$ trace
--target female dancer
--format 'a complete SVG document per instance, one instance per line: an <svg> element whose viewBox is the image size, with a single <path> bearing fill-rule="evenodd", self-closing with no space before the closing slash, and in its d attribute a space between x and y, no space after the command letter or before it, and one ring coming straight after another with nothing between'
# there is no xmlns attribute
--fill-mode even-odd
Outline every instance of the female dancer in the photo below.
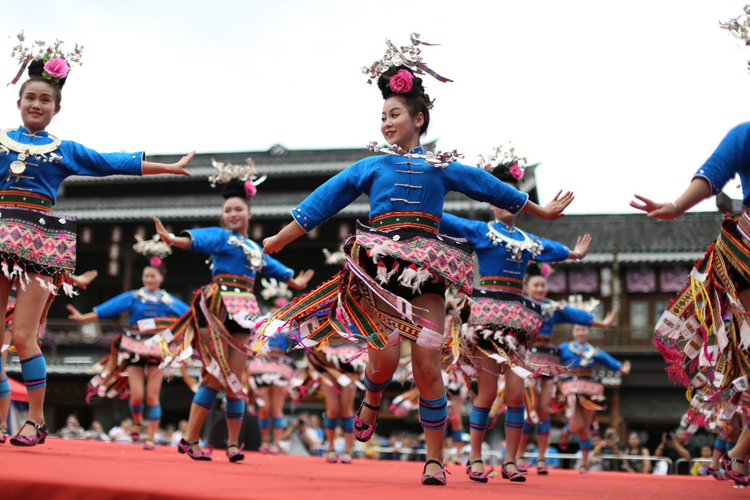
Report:
<svg viewBox="0 0 750 500"><path fill-rule="evenodd" d="M663 315L656 327L654 342L664 355L669 365L667 371L673 379L692 386L699 401L729 401L736 404L740 394L748 389L747 378L750 373L746 336L750 299L750 216L747 207L750 203L750 122L745 122L731 129L714 152L696 172L686 190L673 202L659 203L639 195L629 205L661 220L674 220L701 201L713 195L719 194L726 183L738 173L742 183L745 208L740 213L728 215L723 222L720 235L710 247L704 259L698 262L689 278L689 282ZM743 428L736 445L722 456L721 463L729 478L744 486L749 482L745 460L750 450L750 427L747 423ZM749 20L747 14L721 26L747 42L747 32L742 26ZM697 357L701 371L689 380L690 366ZM724 316L730 316L727 329ZM715 296L717 300L703 300ZM710 359L702 353L710 353Z"/></svg>
<svg viewBox="0 0 750 500"><path fill-rule="evenodd" d="M561 323L571 323L607 329L615 325L616 310L610 311L602 321L594 321L593 312L573 307L563 302L544 300L547 294L547 278L553 271L548 264L532 265L527 268L524 284L525 294L534 300L542 303L542 325L534 346L530 348L526 358L528 364L535 366L549 366L560 365L559 348L551 343L552 332L555 325ZM519 450L525 450L530 433L534 426L534 420L530 417L535 411L537 420L537 435L538 457L536 461L537 473L543 476L549 472L545 459L551 425L550 416L550 407L552 399L554 384L553 378L543 369L539 376L531 380L531 385L526 391L533 391L533 397L527 399L527 417L523 425L523 431ZM523 463L518 465L520 470L525 469L525 458ZM534 403L530 408L528 399Z"/></svg>
<svg viewBox="0 0 750 500"><path fill-rule="evenodd" d="M362 352L351 341L332 339L331 343L325 346L320 351L307 351L306 356L308 365L322 381L322 386L326 407L323 425L327 441L326 462L335 464L339 459L334 448L334 443L339 419L344 438L344 449L340 459L343 464L352 464L352 449L354 438L354 398L357 390L357 386L367 365L368 355Z"/></svg>
<svg viewBox="0 0 750 500"><path fill-rule="evenodd" d="M172 251L162 241L140 241L133 248L138 252L151 257L142 274L143 287L119 295L97 306L90 313L82 314L72 305L66 306L70 312L69 319L84 323L117 316L124 311L128 311L130 328L113 341L111 353L99 363L104 366L101 374L96 376L90 384L93 390L109 397L115 397L125 386L119 382L123 371L127 371L127 384L129 391L129 407L134 424L131 436L135 442L139 439L143 426L144 383L145 387L145 417L147 421L147 436L144 442L144 449L151 450L155 449L154 435L158 428L161 418L160 393L164 372L159 367L163 360L162 350L156 337L188 310L189 306L160 288L164 278L164 269L162 259Z"/></svg>
<svg viewBox="0 0 750 500"><path fill-rule="evenodd" d="M629 375L631 366L629 361L620 362L602 350L587 343L590 331L588 326L577 324L573 328L573 341L560 344L559 351L562 365L569 368L568 373L562 376L560 382L560 393L567 401L566 415L568 419L568 423L563 430L563 434L560 440L560 446L565 450L570 434L579 434L582 455L579 471L582 475L588 472L588 457L592 447L590 432L596 410L603 409L595 403L604 401L604 388L600 380L595 374L594 363L599 363L612 370L618 371L622 375Z"/></svg>
<svg viewBox="0 0 750 500"><path fill-rule="evenodd" d="M177 450L195 460L210 460L211 450L205 453L201 451L198 440L202 426L219 390L223 387L227 395L225 414L228 432L227 457L234 463L245 458L238 440L245 412L246 402L240 378L246 367L248 355L252 353L247 346L254 323L260 316L253 288L257 273L272 277L298 290L304 289L313 275L313 270L303 272L293 279L293 270L274 259L263 255L261 247L247 237L250 216L250 197L255 194L253 161L249 160L246 167L214 163L219 172L211 181L224 181L222 226L188 230L177 236L167 232L161 222L155 218L156 230L163 241L172 246L199 253L210 254L213 260L211 284L204 286L196 296L187 314L181 318L174 330L175 337L182 336L182 359L189 358L194 348L199 350L205 373L204 380L193 399L186 431Z"/></svg>
<svg viewBox="0 0 750 500"><path fill-rule="evenodd" d="M354 434L360 441L368 441L375 429L382 393L389 384L399 361L399 335L411 340L414 377L420 392L420 418L425 431L427 451L422 483L444 485L446 481L442 461L444 428L447 420L447 401L440 371L442 353L446 282L454 284L467 293L471 292L471 246L466 242L437 234L445 195L450 191L462 192L473 198L507 208L515 213L522 210L547 219L555 220L572 200L572 193L558 196L544 208L528 201L528 197L479 169L453 162L454 154L425 154L419 139L427 130L432 104L415 72L435 74L422 63L416 35L412 35L412 47L402 47L400 51L391 44L385 58L366 70L377 82L385 100L382 111L381 132L391 148L381 150L390 154L366 158L349 167L321 186L292 211L294 220L276 235L264 240L264 252L274 254L295 239L323 223L364 193L370 197L370 227L358 224L356 235L346 241L347 268L335 278L276 314L274 318L282 322L292 321L293 332L305 331L304 345L312 346L338 332L365 340L371 349L365 376L366 395L354 420Z"/></svg>
<svg viewBox="0 0 750 500"><path fill-rule="evenodd" d="M447 234L468 239L475 245L481 279L479 288L456 308L456 325L461 324L462 333L471 350L466 356L478 370L478 394L474 401L470 416L471 451L466 471L470 479L486 483L489 472L485 472L482 457L482 445L488 424L489 412L497 396L499 375L503 371L505 379L505 403L507 407L505 422L506 452L502 471L504 477L516 482L525 482L525 477L519 471L515 463L521 437L524 418L524 380L531 374L523 368L526 351L533 344L542 323L540 304L522 295L523 277L530 260L544 261L579 260L585 257L590 243L590 235L579 237L575 249L571 252L565 245L528 234L515 227L517 214L491 205L494 222L472 221L444 213L440 228ZM516 157L513 150L505 153L498 147L487 168L496 178L515 186L524 176L519 164L525 160Z"/></svg>
<svg viewBox="0 0 750 500"><path fill-rule="evenodd" d="M18 446L33 446L43 443L48 433L43 411L46 382L46 364L37 342L37 330L46 320L46 311L59 286L69 294L73 292L68 276L75 267L75 219L51 213L60 185L65 178L72 175L104 176L117 174L142 175L166 173L182 175L189 175L185 168L193 156L193 152L172 165L145 162L143 153L120 153L102 154L70 141L61 141L45 131L53 117L60 111L61 89L68 75L68 62L79 62L80 51L62 56L59 43L40 50L39 58L29 61L33 56L28 48L21 46L16 48L24 65L28 63L29 79L21 86L18 103L23 125L17 129L0 130L0 148L5 154L0 156L0 206L2 210L0 248L3 275L0 279L0 310L5 310L12 285L18 283L17 299L13 320L12 338L21 361L22 373L29 395L29 410L28 419L17 435L11 439L11 444Z"/></svg>
<svg viewBox="0 0 750 500"><path fill-rule="evenodd" d="M253 393L258 404L258 423L261 436L261 444L258 451L275 455L280 452L279 444L284 434L285 424L283 413L284 403L290 391L290 382L295 376L294 360L286 354L291 342L286 334L278 334L271 338L263 352L249 359L247 370L247 382L250 389ZM266 280L264 277L261 281L263 285L262 295L265 300L274 300L274 305L270 313L285 305L292 296L291 292L285 284L280 284L273 278Z"/></svg>
<svg viewBox="0 0 750 500"><path fill-rule="evenodd" d="M12 336L12 320L16 302L15 299L15 285L12 289L7 303L4 327L4 337L0 352L0 444L5 443L8 435L8 418L10 406L11 389L6 375L5 368L8 353L16 350L11 346ZM71 281L80 289L84 290L97 276L97 271L88 271L80 275L70 275ZM37 330L37 335L44 334L43 330Z"/></svg>

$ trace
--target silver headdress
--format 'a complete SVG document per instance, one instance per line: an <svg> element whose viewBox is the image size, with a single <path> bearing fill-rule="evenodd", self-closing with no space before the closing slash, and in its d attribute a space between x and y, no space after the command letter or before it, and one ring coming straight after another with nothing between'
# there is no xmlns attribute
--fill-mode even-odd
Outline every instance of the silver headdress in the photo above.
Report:
<svg viewBox="0 0 750 500"><path fill-rule="evenodd" d="M256 186L266 180L267 176L263 176L256 180L257 173L253 159L248 157L245 165L238 165L220 162L217 162L212 158L211 162L213 167L217 169L217 173L209 177L209 181L212 187L216 187L217 184L224 184L235 178L243 182L250 181Z"/></svg>
<svg viewBox="0 0 750 500"><path fill-rule="evenodd" d="M750 4L746 4L743 8L744 14L734 18L732 18L725 22L719 22L720 28L728 31L730 35L744 42L744 46L750 46ZM750 60L748 60L748 64L750 67Z"/></svg>
<svg viewBox="0 0 750 500"><path fill-rule="evenodd" d="M412 33L410 36L411 45L398 48L388 39L386 39L387 51L382 59L374 62L371 66L362 68L362 72L368 76L368 84L370 84L390 69L399 66L405 66L411 69L415 74L428 74L442 82L453 82L450 79L443 77L435 72L425 65L422 59L420 45L433 46L438 45L419 41L419 33Z"/></svg>
<svg viewBox="0 0 750 500"><path fill-rule="evenodd" d="M592 297L588 301L584 301L581 295L570 295L567 300L563 301L563 304L567 305L576 309L579 309L591 313L595 311L600 303L600 301Z"/></svg>
<svg viewBox="0 0 750 500"><path fill-rule="evenodd" d="M515 152L515 148L511 146L505 151L502 146L497 146L493 148L493 153L485 157L485 156L479 153L477 166L491 173L496 168L502 166L509 170L512 166L516 165L523 171L527 163L527 157L518 157Z"/></svg>
<svg viewBox="0 0 750 500"><path fill-rule="evenodd" d="M9 84L16 84L31 61L37 60L39 66L36 74L47 80L53 81L61 86L65 80L72 64L82 65L81 59L84 46L76 45L72 52L63 53L61 49L62 41L57 39L53 45L37 39L29 46L25 44L26 37L23 30L16 36L19 43L12 48L11 57L16 58L22 66L15 77ZM29 70L32 74L33 64Z"/></svg>
<svg viewBox="0 0 750 500"><path fill-rule="evenodd" d="M133 245L133 249L138 253L144 256L149 257L155 256L163 259L172 253L172 249L171 246L161 240L159 235L155 235L151 240L144 240L140 235L136 234L135 238L137 242Z"/></svg>

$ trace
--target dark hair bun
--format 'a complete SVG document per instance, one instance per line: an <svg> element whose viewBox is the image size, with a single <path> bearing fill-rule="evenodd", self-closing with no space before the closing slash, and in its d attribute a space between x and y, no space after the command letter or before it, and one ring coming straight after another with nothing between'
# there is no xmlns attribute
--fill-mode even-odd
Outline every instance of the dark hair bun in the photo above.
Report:
<svg viewBox="0 0 750 500"><path fill-rule="evenodd" d="M239 197L244 199L248 199L245 188L245 183L238 179L231 179L224 185L222 195L226 199L235 197Z"/></svg>
<svg viewBox="0 0 750 500"><path fill-rule="evenodd" d="M510 172L507 166L503 165L499 165L492 170L491 174L500 180L505 183L514 186L518 188L519 182Z"/></svg>
<svg viewBox="0 0 750 500"><path fill-rule="evenodd" d="M41 59L33 59L28 66L28 72L29 78L34 79L41 80L56 86L61 89L64 85L66 81L67 77L61 78L57 82L54 80L44 76L44 68L45 62Z"/></svg>
<svg viewBox="0 0 750 500"><path fill-rule="evenodd" d="M414 73L411 69L404 65L392 67L385 72L381 74L377 81L378 86L384 99L386 99L394 94L401 95L418 96L425 95L425 90L422 84L422 79L414 75ZM390 83L391 78L401 70L406 70L412 75L411 89L407 92L397 92L392 89Z"/></svg>

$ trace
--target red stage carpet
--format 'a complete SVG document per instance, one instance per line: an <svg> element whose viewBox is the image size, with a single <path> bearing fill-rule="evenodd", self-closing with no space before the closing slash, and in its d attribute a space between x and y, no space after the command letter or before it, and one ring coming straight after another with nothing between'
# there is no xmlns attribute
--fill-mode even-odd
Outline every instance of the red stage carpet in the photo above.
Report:
<svg viewBox="0 0 750 500"><path fill-rule="evenodd" d="M321 458L260 455L256 452L247 453L245 462L236 464L228 463L222 450L214 453L214 462L197 462L177 453L175 448L159 447L154 451L144 451L140 445L50 439L44 445L26 449L0 445L0 496L4 499L107 499L120 498L187 499L200 498L206 500L231 498L256 499L328 500L341 499L462 499L598 499L631 500L692 498L709 499L749 497L750 490L734 489L730 482L718 482L710 478L638 475L621 473L593 472L583 477L572 471L554 471L544 478L531 472L525 484L511 483L496 477L486 485L469 481L462 467L452 465L447 487L419 485L422 464L412 462L356 460L352 465L324 463Z"/></svg>

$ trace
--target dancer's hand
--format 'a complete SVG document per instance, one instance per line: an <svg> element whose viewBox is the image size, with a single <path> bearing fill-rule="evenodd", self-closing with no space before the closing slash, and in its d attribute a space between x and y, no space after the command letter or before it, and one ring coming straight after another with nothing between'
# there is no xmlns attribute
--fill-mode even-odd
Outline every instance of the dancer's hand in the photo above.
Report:
<svg viewBox="0 0 750 500"><path fill-rule="evenodd" d="M162 223L158 218L154 217L153 220L155 224L155 229L161 240L169 245L173 245L175 236L167 231Z"/></svg>
<svg viewBox="0 0 750 500"><path fill-rule="evenodd" d="M617 309L614 309L607 314L602 322L604 326L602 327L605 328L610 328L614 326L616 326L616 318L618 311Z"/></svg>
<svg viewBox="0 0 750 500"><path fill-rule="evenodd" d="M84 320L84 315L79 311L71 304L68 304L66 307L71 314L67 317L70 319L79 322L83 322Z"/></svg>
<svg viewBox="0 0 750 500"><path fill-rule="evenodd" d="M543 207L540 217L546 220L556 220L565 216L562 213L567 206L573 201L574 197L573 193L568 191L563 194L561 189L556 195L553 200Z"/></svg>
<svg viewBox="0 0 750 500"><path fill-rule="evenodd" d="M196 152L194 151L184 156L177 162L172 164L168 164L146 161L142 161L141 170L142 175L168 174L188 176L192 175L186 170L187 166L194 157Z"/></svg>
<svg viewBox="0 0 750 500"><path fill-rule="evenodd" d="M576 254L578 260L582 260L587 255L590 245L592 239L589 233L578 237L577 242L574 249L574 253Z"/></svg>
<svg viewBox="0 0 750 500"><path fill-rule="evenodd" d="M551 376L553 376L562 375L568 373L569 371L567 367L562 365L550 365L550 372Z"/></svg>
<svg viewBox="0 0 750 500"><path fill-rule="evenodd" d="M290 280L288 283L289 286L297 290L302 290L306 288L309 281L314 275L314 270L310 269L299 273L295 278Z"/></svg>
<svg viewBox="0 0 750 500"><path fill-rule="evenodd" d="M76 275L72 276L72 280L75 282L76 286L81 289L85 289L98 275L98 271L94 270L90 270L80 275Z"/></svg>
<svg viewBox="0 0 750 500"><path fill-rule="evenodd" d="M647 216L651 218L657 218L663 220L674 220L678 218L680 214L676 206L671 203L657 203L645 197L636 194L633 196L642 202L632 201L630 202L630 206L639 210L647 212Z"/></svg>
<svg viewBox="0 0 750 500"><path fill-rule="evenodd" d="M281 240L278 234L271 237L265 238L263 241L263 250L265 254L271 254L276 253L280 251L284 248L285 244Z"/></svg>
<svg viewBox="0 0 750 500"><path fill-rule="evenodd" d="M195 151L193 151L187 155L183 156L178 162L170 166L174 171L170 172L176 175L191 176L191 174L187 171L186 167L195 156Z"/></svg>
<svg viewBox="0 0 750 500"><path fill-rule="evenodd" d="M631 369L631 365L630 361L626 360L622 365L621 369L619 371L621 375L625 375L625 376L629 375Z"/></svg>

